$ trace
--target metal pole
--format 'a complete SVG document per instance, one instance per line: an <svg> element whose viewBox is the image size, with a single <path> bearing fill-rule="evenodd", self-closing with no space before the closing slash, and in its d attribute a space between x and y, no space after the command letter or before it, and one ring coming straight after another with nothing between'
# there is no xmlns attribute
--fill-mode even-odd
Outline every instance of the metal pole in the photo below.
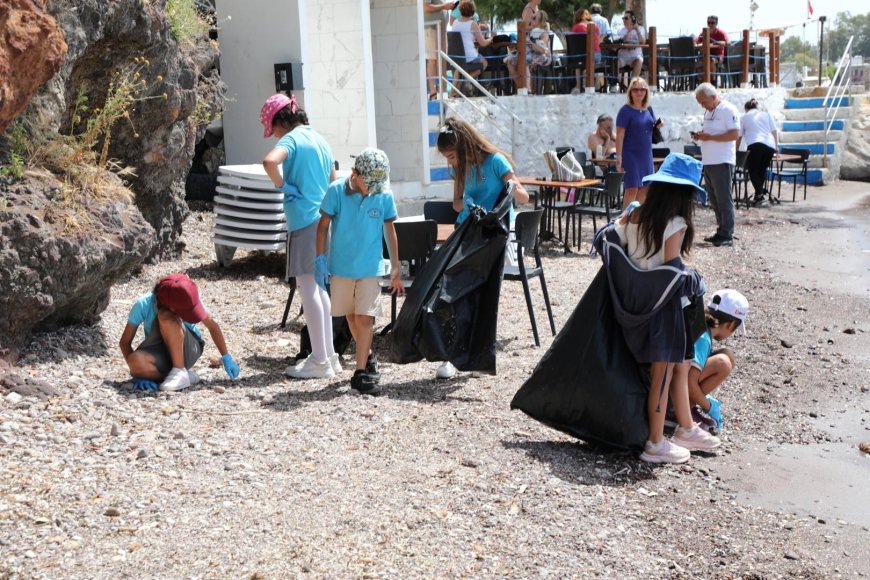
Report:
<svg viewBox="0 0 870 580"><path fill-rule="evenodd" d="M819 19L820 26L819 43L819 65L818 82L818 86L821 87L822 85L822 76L823 56L824 28L824 24L826 20L826 16L820 16Z"/></svg>

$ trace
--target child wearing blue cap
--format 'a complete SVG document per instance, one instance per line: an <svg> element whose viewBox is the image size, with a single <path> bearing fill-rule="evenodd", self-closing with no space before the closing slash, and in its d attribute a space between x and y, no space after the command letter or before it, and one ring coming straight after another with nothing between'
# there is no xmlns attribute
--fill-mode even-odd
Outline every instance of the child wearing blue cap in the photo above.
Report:
<svg viewBox="0 0 870 580"><path fill-rule="evenodd" d="M665 266L684 270L682 259L691 249L694 235L693 218L693 199L703 199L704 191L699 185L702 168L701 163L689 156L673 153L666 158L658 172L644 177L642 181L650 184L645 200L639 207L631 207L616 221L615 230L628 257L638 269L649 270ZM691 450L713 450L721 444L720 440L692 422L688 390L689 361L694 339L685 341L685 347L673 345L658 345L648 353L634 353L638 361L651 363L650 375L651 386L647 401L649 433L641 459L653 463L682 463L688 461ZM650 330L651 336L680 336L686 334L686 325L660 315ZM664 437L664 425L668 393L670 395L679 424L671 441ZM682 297L684 307L691 297ZM646 360L641 360L644 354L650 357Z"/></svg>

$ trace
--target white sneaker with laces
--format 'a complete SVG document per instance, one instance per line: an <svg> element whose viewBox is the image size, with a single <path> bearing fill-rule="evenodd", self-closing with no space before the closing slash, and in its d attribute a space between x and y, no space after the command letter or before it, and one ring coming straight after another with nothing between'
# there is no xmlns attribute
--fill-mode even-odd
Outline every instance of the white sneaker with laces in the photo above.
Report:
<svg viewBox="0 0 870 580"><path fill-rule="evenodd" d="M196 372L192 370L187 371L189 379L190 385L191 386L196 385L200 380L199 376Z"/></svg>
<svg viewBox="0 0 870 580"><path fill-rule="evenodd" d="M337 352L333 354L333 355L329 357L329 362L335 375L339 374L343 371L343 367L341 361L341 359Z"/></svg>
<svg viewBox="0 0 870 580"><path fill-rule="evenodd" d="M182 368L172 368L171 370L160 386L160 391L178 391L186 388L191 385L190 377L187 370Z"/></svg>
<svg viewBox="0 0 870 580"><path fill-rule="evenodd" d="M312 353L304 361L294 366L288 367L285 371L285 375L292 378L330 378L336 376L329 359L322 362L317 362Z"/></svg>
<svg viewBox="0 0 870 580"><path fill-rule="evenodd" d="M640 454L640 459L645 462L652 463L684 463L688 461L690 457L689 450L674 444L665 437L658 443L654 443L648 440L646 441L644 451Z"/></svg>
<svg viewBox="0 0 870 580"><path fill-rule="evenodd" d="M721 440L704 429L693 423L693 426L689 429L678 427L675 431L674 435L672 439L673 443L689 450L711 451L717 448L721 445Z"/></svg>
<svg viewBox="0 0 870 580"><path fill-rule="evenodd" d="M448 361L445 361L436 371L436 378L441 379L446 379L453 378L458 370Z"/></svg>

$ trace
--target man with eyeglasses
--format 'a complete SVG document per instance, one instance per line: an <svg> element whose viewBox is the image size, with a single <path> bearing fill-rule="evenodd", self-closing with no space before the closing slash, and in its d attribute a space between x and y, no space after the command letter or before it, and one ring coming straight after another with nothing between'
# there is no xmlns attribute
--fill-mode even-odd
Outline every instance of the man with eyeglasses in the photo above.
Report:
<svg viewBox="0 0 870 580"><path fill-rule="evenodd" d="M717 230L714 235L704 238L704 241L712 243L716 247L733 245L733 239L735 220L735 210L731 193L732 180L736 159L735 141L739 138L739 116L737 108L731 103L721 100L715 87L709 83L702 83L696 89L694 94L697 101L704 110L702 131L690 133L692 140L700 142L701 149L703 169L710 202L713 208L717 223Z"/></svg>
<svg viewBox="0 0 870 580"><path fill-rule="evenodd" d="M707 17L707 30L709 31L710 45L710 54L714 61L721 62L725 54L725 48L729 41L726 32L718 27L718 16L712 15ZM703 29L696 41L697 44L702 44L705 37Z"/></svg>

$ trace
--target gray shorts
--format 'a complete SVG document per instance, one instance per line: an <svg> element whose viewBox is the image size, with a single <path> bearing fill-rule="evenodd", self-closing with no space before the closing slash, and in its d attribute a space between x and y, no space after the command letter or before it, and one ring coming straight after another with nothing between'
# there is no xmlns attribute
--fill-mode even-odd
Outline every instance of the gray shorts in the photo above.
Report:
<svg viewBox="0 0 870 580"><path fill-rule="evenodd" d="M316 234L319 220L306 227L289 233L289 248L287 258L287 278L303 275L313 275L314 271L314 262L316 250Z"/></svg>
<svg viewBox="0 0 870 580"><path fill-rule="evenodd" d="M154 357L156 367L162 375L167 375L172 368L172 361L167 348L160 333L159 322L155 320L148 336L137 347L136 352L147 352ZM204 341L190 330L186 325L182 325L184 332L184 364L187 369L191 369L203 353Z"/></svg>

